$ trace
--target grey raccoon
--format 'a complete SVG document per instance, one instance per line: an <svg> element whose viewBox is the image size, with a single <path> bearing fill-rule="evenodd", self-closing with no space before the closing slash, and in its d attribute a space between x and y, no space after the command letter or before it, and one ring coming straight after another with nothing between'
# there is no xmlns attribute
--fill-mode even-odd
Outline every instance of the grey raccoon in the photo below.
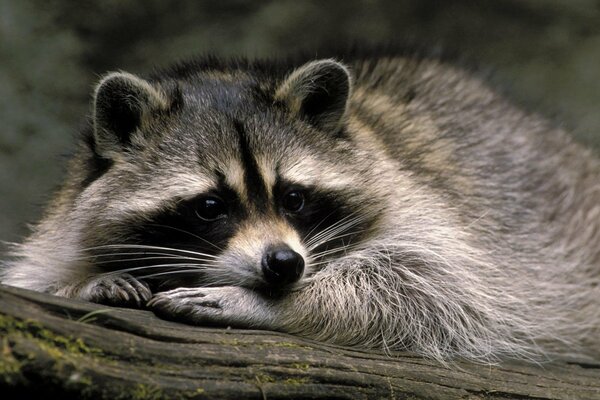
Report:
<svg viewBox="0 0 600 400"><path fill-rule="evenodd" d="M190 323L278 330L337 344L389 350L409 350L441 360L458 357L487 362L506 358L533 359L548 356L596 356L600 355L600 160L545 120L517 108L471 74L436 59L400 55L387 57L307 60L295 63L264 61L201 59L165 70L145 79L122 71L104 76L95 91L90 125L70 163L66 181L29 238L13 252L14 259L6 264L1 277L5 284L101 303L151 308L160 314Z"/></svg>

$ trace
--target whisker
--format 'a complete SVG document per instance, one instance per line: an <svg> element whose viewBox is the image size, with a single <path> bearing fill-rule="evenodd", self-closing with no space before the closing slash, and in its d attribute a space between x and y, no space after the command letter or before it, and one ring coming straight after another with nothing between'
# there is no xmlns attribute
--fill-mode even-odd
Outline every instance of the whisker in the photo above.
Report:
<svg viewBox="0 0 600 400"><path fill-rule="evenodd" d="M306 242L308 247L309 246L318 239L319 241L321 237L327 235L331 232L335 230L339 229L343 226L346 226L347 223L355 221L361 218L360 216L355 218L351 218L354 214L350 214L336 222L332 225L317 234Z"/></svg>
<svg viewBox="0 0 600 400"><path fill-rule="evenodd" d="M360 223L363 219L359 217L348 221L326 232L323 232L307 242L307 246L309 249L313 249L317 247L330 240L337 235L346 231Z"/></svg>
<svg viewBox="0 0 600 400"><path fill-rule="evenodd" d="M170 258L193 259L201 259L195 257L185 256L169 253L159 252L146 251L142 252L127 252L105 253L100 253L82 257L79 259L99 258L104 257L127 256L147 255L150 256L163 256L166 258Z"/></svg>
<svg viewBox="0 0 600 400"><path fill-rule="evenodd" d="M307 266L307 268L331 263L331 262L330 258L329 260L325 260L317 262L309 263Z"/></svg>
<svg viewBox="0 0 600 400"><path fill-rule="evenodd" d="M183 270L170 271L151 274L140 276L139 275L138 279L146 279L155 277L159 276L172 275L178 274L189 273L198 272L198 269L181 269Z"/></svg>
<svg viewBox="0 0 600 400"><path fill-rule="evenodd" d="M361 229L363 230L359 230L346 233L327 238L320 242L316 243L312 246L307 249L311 251L319 247L328 242L329 242L351 236L357 235L362 233L368 231L367 229Z"/></svg>
<svg viewBox="0 0 600 400"><path fill-rule="evenodd" d="M331 249L317 253L311 256L314 258L320 258L333 254L341 252L345 250L352 250L359 246L358 245L358 244L351 246L342 246Z"/></svg>
<svg viewBox="0 0 600 400"><path fill-rule="evenodd" d="M306 234L302 239L303 242L306 242L306 240L324 221L336 212L337 211L333 211L327 215Z"/></svg>
<svg viewBox="0 0 600 400"><path fill-rule="evenodd" d="M148 226L153 226L170 229L189 235L206 243L220 251L223 251L223 249L209 241L195 234L185 230L178 228L166 225L156 224L151 224Z"/></svg>
<svg viewBox="0 0 600 400"><path fill-rule="evenodd" d="M129 249L140 249L157 250L170 252L177 253L181 253L201 256L213 258L218 258L217 256L205 253L198 252L190 250L179 249L166 247L145 245L137 244L112 244L108 245L104 245L86 248L80 251L88 251L110 249L120 249L124 250Z"/></svg>
<svg viewBox="0 0 600 400"><path fill-rule="evenodd" d="M135 261L158 260L163 260L167 259L172 260L181 260L183 263L190 260L197 261L203 261L202 259L190 257L170 256L162 256L160 257L145 257L127 258L111 260L99 261L94 262L95 265L102 265L114 263L125 263Z"/></svg>
<svg viewBox="0 0 600 400"><path fill-rule="evenodd" d="M161 264L120 269L115 271L111 271L100 274L100 275L105 276L110 276L137 271L158 268L156 269L167 268L179 268L184 267L189 268L193 268L197 270L204 270L208 268L215 268L219 266L215 264L183 264L179 263L177 264Z"/></svg>
<svg viewBox="0 0 600 400"><path fill-rule="evenodd" d="M355 216L355 214L351 214L338 221L334 224L313 237L309 240L311 241L319 240L322 236L326 236L332 234L332 232L340 232L351 227L356 225L366 219L366 215L361 215Z"/></svg>

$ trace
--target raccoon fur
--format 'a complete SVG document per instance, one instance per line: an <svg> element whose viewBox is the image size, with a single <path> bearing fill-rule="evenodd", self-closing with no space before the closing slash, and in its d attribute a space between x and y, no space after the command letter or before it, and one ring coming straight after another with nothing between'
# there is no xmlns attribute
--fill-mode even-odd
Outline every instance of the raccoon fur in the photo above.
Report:
<svg viewBox="0 0 600 400"><path fill-rule="evenodd" d="M90 122L69 165L66 181L27 240L14 248L13 259L5 264L1 279L4 284L106 304L150 308L160 315L187 323L277 330L337 344L394 351L408 350L440 360L458 357L487 362L509 358L539 360L547 357L600 356L600 159L540 116L521 110L469 72L436 58L400 54L375 57L346 57L296 61L224 60L208 57L180 64L144 78L124 72L109 73L96 85Z"/></svg>

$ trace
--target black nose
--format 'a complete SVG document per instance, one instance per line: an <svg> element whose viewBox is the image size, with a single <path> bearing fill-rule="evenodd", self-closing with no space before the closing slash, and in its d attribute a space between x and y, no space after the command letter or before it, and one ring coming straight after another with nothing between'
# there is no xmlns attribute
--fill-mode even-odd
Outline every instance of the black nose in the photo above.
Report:
<svg viewBox="0 0 600 400"><path fill-rule="evenodd" d="M301 255L292 250L287 246L283 245L267 249L261 263L264 276L268 283L275 286L283 286L298 281L302 275L304 270L304 261Z"/></svg>

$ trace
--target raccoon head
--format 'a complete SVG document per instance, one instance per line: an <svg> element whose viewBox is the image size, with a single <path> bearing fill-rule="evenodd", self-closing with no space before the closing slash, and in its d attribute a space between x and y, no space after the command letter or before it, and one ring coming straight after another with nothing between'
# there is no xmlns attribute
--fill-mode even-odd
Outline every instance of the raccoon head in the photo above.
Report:
<svg viewBox="0 0 600 400"><path fill-rule="evenodd" d="M346 131L346 116L351 90L351 77L347 68L334 60L318 60L278 74L266 75L250 68L239 68L225 71L205 70L192 71L183 76L146 80L127 73L111 73L101 80L95 94L90 157L105 166L87 180L73 207L72 224L78 224L83 249L99 268L112 270L122 270L156 282L162 286L235 285L273 290L291 287L358 245L375 225L381 204L368 186L373 179L372 160L357 148Z"/></svg>

